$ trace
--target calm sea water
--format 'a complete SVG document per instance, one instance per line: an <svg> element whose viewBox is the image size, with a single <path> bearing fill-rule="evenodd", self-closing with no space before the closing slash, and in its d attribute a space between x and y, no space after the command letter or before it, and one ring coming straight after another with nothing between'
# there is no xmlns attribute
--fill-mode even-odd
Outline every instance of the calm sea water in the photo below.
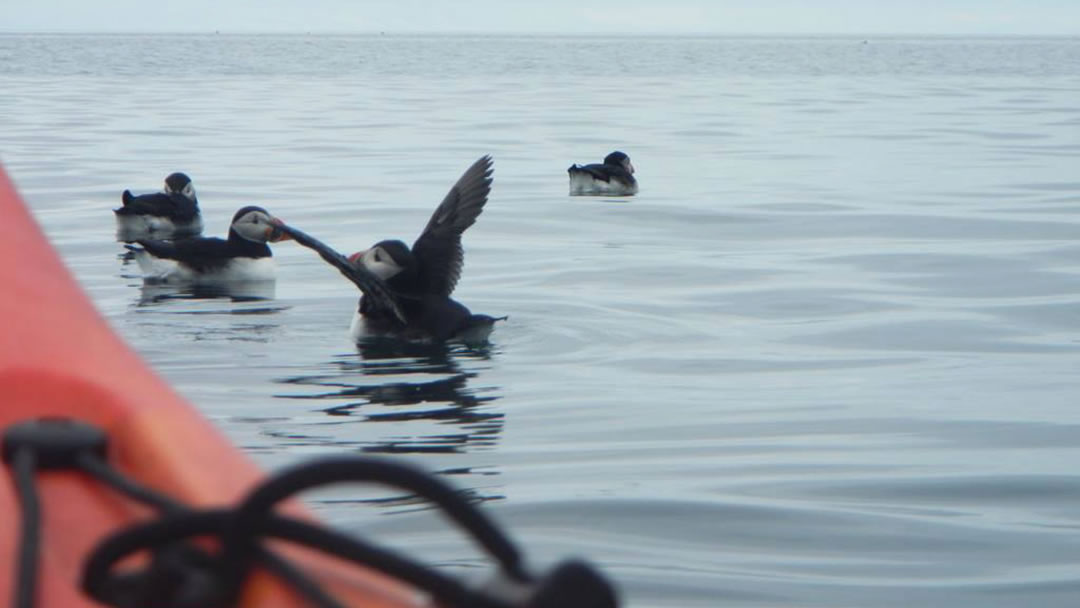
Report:
<svg viewBox="0 0 1080 608"><path fill-rule="evenodd" d="M1075 39L631 38L228 36L0 36L0 155L52 240L115 329L229 436L267 468L342 450L392 454L440 472L504 522L541 566L569 554L589 556L615 578L632 606L1075 606L1080 596L1080 41ZM411 241L459 173L485 152L496 159L494 192L483 216L466 235L466 269L455 295L476 312L510 316L486 350L350 343L346 331L358 292L309 252L287 243L275 247L279 279L270 293L219 295L143 286L134 266L121 260L111 212L122 190L155 191L167 173L181 169L194 177L209 234L222 234L237 207L255 202L346 252L392 236ZM385 490L343 487L310 496L316 509L335 523L471 576L485 563L440 518ZM642 190L631 199L569 198L565 170L572 162L595 162L615 148L631 154Z"/></svg>

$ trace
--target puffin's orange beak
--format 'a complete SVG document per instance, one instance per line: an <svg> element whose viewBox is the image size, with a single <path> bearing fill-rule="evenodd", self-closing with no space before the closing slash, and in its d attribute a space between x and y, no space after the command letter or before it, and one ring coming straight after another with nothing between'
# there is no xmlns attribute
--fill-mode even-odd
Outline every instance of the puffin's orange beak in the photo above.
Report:
<svg viewBox="0 0 1080 608"><path fill-rule="evenodd" d="M284 222L278 218L274 217L270 219L272 226L267 229L267 240L270 242L278 242L288 240L292 240L293 237L279 227L284 225Z"/></svg>
<svg viewBox="0 0 1080 608"><path fill-rule="evenodd" d="M349 255L347 259L351 263L355 265L359 265L361 260L368 250L363 250Z"/></svg>

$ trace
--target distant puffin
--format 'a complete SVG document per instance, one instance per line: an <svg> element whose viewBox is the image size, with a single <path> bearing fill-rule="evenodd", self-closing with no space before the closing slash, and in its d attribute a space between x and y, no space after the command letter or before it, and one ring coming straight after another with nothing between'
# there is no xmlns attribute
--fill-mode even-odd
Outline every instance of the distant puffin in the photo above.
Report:
<svg viewBox="0 0 1080 608"><path fill-rule="evenodd" d="M423 339L439 341L458 340L474 344L486 341L496 321L506 319L471 313L465 306L450 297L461 275L464 256L461 240L462 233L473 224L485 205L491 187L492 159L485 155L468 168L444 198L411 248L399 240L384 240L346 258L319 241L288 226L281 227L298 243L315 250L363 291L351 328L354 339L369 335L393 335L411 339Z"/></svg>
<svg viewBox="0 0 1080 608"><path fill-rule="evenodd" d="M120 234L122 238L126 235L132 236L131 240L150 233L158 233L162 236L196 235L202 231L203 225L193 184L189 176L179 171L166 176L163 191L136 196L126 189L122 194L122 207L115 209Z"/></svg>
<svg viewBox="0 0 1080 608"><path fill-rule="evenodd" d="M606 156L602 164L572 165L568 170L570 195L603 195L624 196L635 195L638 191L637 181L633 176L635 170L628 156L620 151L615 151Z"/></svg>
<svg viewBox="0 0 1080 608"><path fill-rule="evenodd" d="M142 239L136 241L142 248L128 245L147 280L153 282L187 282L198 283L230 281L262 281L275 279L275 269L268 242L275 242L291 238L280 229L282 222L261 207L247 206L237 211L233 217L227 239L215 238L190 238L173 241Z"/></svg>

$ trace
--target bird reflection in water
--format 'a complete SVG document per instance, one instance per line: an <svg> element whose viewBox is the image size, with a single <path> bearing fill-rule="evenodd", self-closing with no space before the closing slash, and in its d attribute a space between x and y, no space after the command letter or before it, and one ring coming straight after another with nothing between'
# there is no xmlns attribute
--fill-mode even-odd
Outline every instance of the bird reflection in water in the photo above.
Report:
<svg viewBox="0 0 1080 608"><path fill-rule="evenodd" d="M381 453L458 453L495 446L503 425L503 414L483 407L498 399L497 395L484 394L468 387L469 381L477 376L477 372L462 370L461 361L483 361L490 358L490 348L480 349L442 343L419 343L384 337L371 337L359 342L357 355L342 355L331 362L335 373L285 378L281 382L297 386L313 386L328 390L312 393L277 395L284 398L347 401L322 409L329 416L359 416L364 421L383 422L432 421L440 425L454 425L456 432L385 438L360 447L362 451ZM361 381L349 381L347 377L359 375Z"/></svg>
<svg viewBox="0 0 1080 608"><path fill-rule="evenodd" d="M175 284L146 282L141 286L139 299L136 306L140 307L151 306L171 301L189 301L223 299L228 299L235 303L252 303L257 305L230 310L235 314L255 314L276 312L286 308L280 305L269 305L261 306L257 304L274 300L276 284L272 281L242 281L207 284Z"/></svg>
<svg viewBox="0 0 1080 608"><path fill-rule="evenodd" d="M135 312L146 315L146 324L168 328L170 334L198 341L225 341L233 343L271 343L281 331L281 321L277 314L289 308L274 301L274 282L234 283L210 285L142 284L140 294L133 307Z"/></svg>
<svg viewBox="0 0 1080 608"><path fill-rule="evenodd" d="M491 346L480 349L445 343L418 343L391 337L368 337L357 344L357 352L338 356L329 363L330 373L283 378L280 382L296 387L313 387L318 390L275 395L280 398L327 401L334 403L319 410L329 416L357 422L391 424L394 435L371 426L373 439L358 439L354 426L347 441L331 441L341 446L348 445L361 452L383 454L465 454L489 449L496 445L504 424L504 414L489 407L499 398L487 389L470 388L469 383L478 376L477 368L491 357ZM497 471L484 467L453 467L435 472L446 475L498 475ZM484 489L471 488L463 491L472 501L502 499ZM413 497L394 496L356 502L388 503L394 506L410 505Z"/></svg>
<svg viewBox="0 0 1080 608"><path fill-rule="evenodd" d="M143 279L140 273L122 273L123 278L140 280L140 294L135 307L148 307L175 301L185 301L194 302L208 300L227 299L234 303L248 303L252 305L228 310L233 314L262 314L278 312L288 307L279 305L258 305L275 299L276 282L272 280L238 281L225 281L209 283L187 282L163 282ZM118 255L123 267L134 266L134 254L129 250ZM226 312L221 310L190 311L191 312Z"/></svg>

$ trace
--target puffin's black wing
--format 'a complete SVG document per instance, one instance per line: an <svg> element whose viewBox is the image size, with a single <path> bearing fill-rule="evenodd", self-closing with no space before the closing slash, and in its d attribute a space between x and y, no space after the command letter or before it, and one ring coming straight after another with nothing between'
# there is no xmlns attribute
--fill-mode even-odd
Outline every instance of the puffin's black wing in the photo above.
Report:
<svg viewBox="0 0 1080 608"><path fill-rule="evenodd" d="M194 219L199 213L198 204L196 200L188 198L182 194L178 193L170 193L169 196L175 208L173 218L177 220L185 221Z"/></svg>
<svg viewBox="0 0 1080 608"><path fill-rule="evenodd" d="M163 240L142 239L135 241L140 245L151 255L158 258L174 260L200 272L214 269L222 266L228 262L232 257L227 241L215 237L186 239L173 241Z"/></svg>
<svg viewBox="0 0 1080 608"><path fill-rule="evenodd" d="M573 165L567 171L572 174L577 173L586 173L594 178L605 182L609 182L612 176L612 172L609 166L602 164L590 164L586 165Z"/></svg>
<svg viewBox="0 0 1080 608"><path fill-rule="evenodd" d="M122 195L123 207L115 209L116 215L143 215L170 216L174 210L173 200L166 193L153 193L135 196L129 190L125 190Z"/></svg>
<svg viewBox="0 0 1080 608"><path fill-rule="evenodd" d="M126 189L122 195L123 207L114 210L117 215L150 215L171 218L175 220L191 220L199 213L197 203L178 193L167 194L160 192L134 196Z"/></svg>
<svg viewBox="0 0 1080 608"><path fill-rule="evenodd" d="M379 308L392 312L403 324L407 322L395 296L385 282L361 266L352 264L347 258L319 240L293 227L283 224L279 224L279 228L295 240L298 244L316 251L324 261L337 268L341 273L358 287L373 304Z"/></svg>
<svg viewBox="0 0 1080 608"><path fill-rule="evenodd" d="M462 270L464 254L461 243L461 234L474 223L486 203L492 182L493 162L490 156L485 155L467 169L447 194L412 247L412 252L418 261L419 281L423 293L448 296L453 292Z"/></svg>

